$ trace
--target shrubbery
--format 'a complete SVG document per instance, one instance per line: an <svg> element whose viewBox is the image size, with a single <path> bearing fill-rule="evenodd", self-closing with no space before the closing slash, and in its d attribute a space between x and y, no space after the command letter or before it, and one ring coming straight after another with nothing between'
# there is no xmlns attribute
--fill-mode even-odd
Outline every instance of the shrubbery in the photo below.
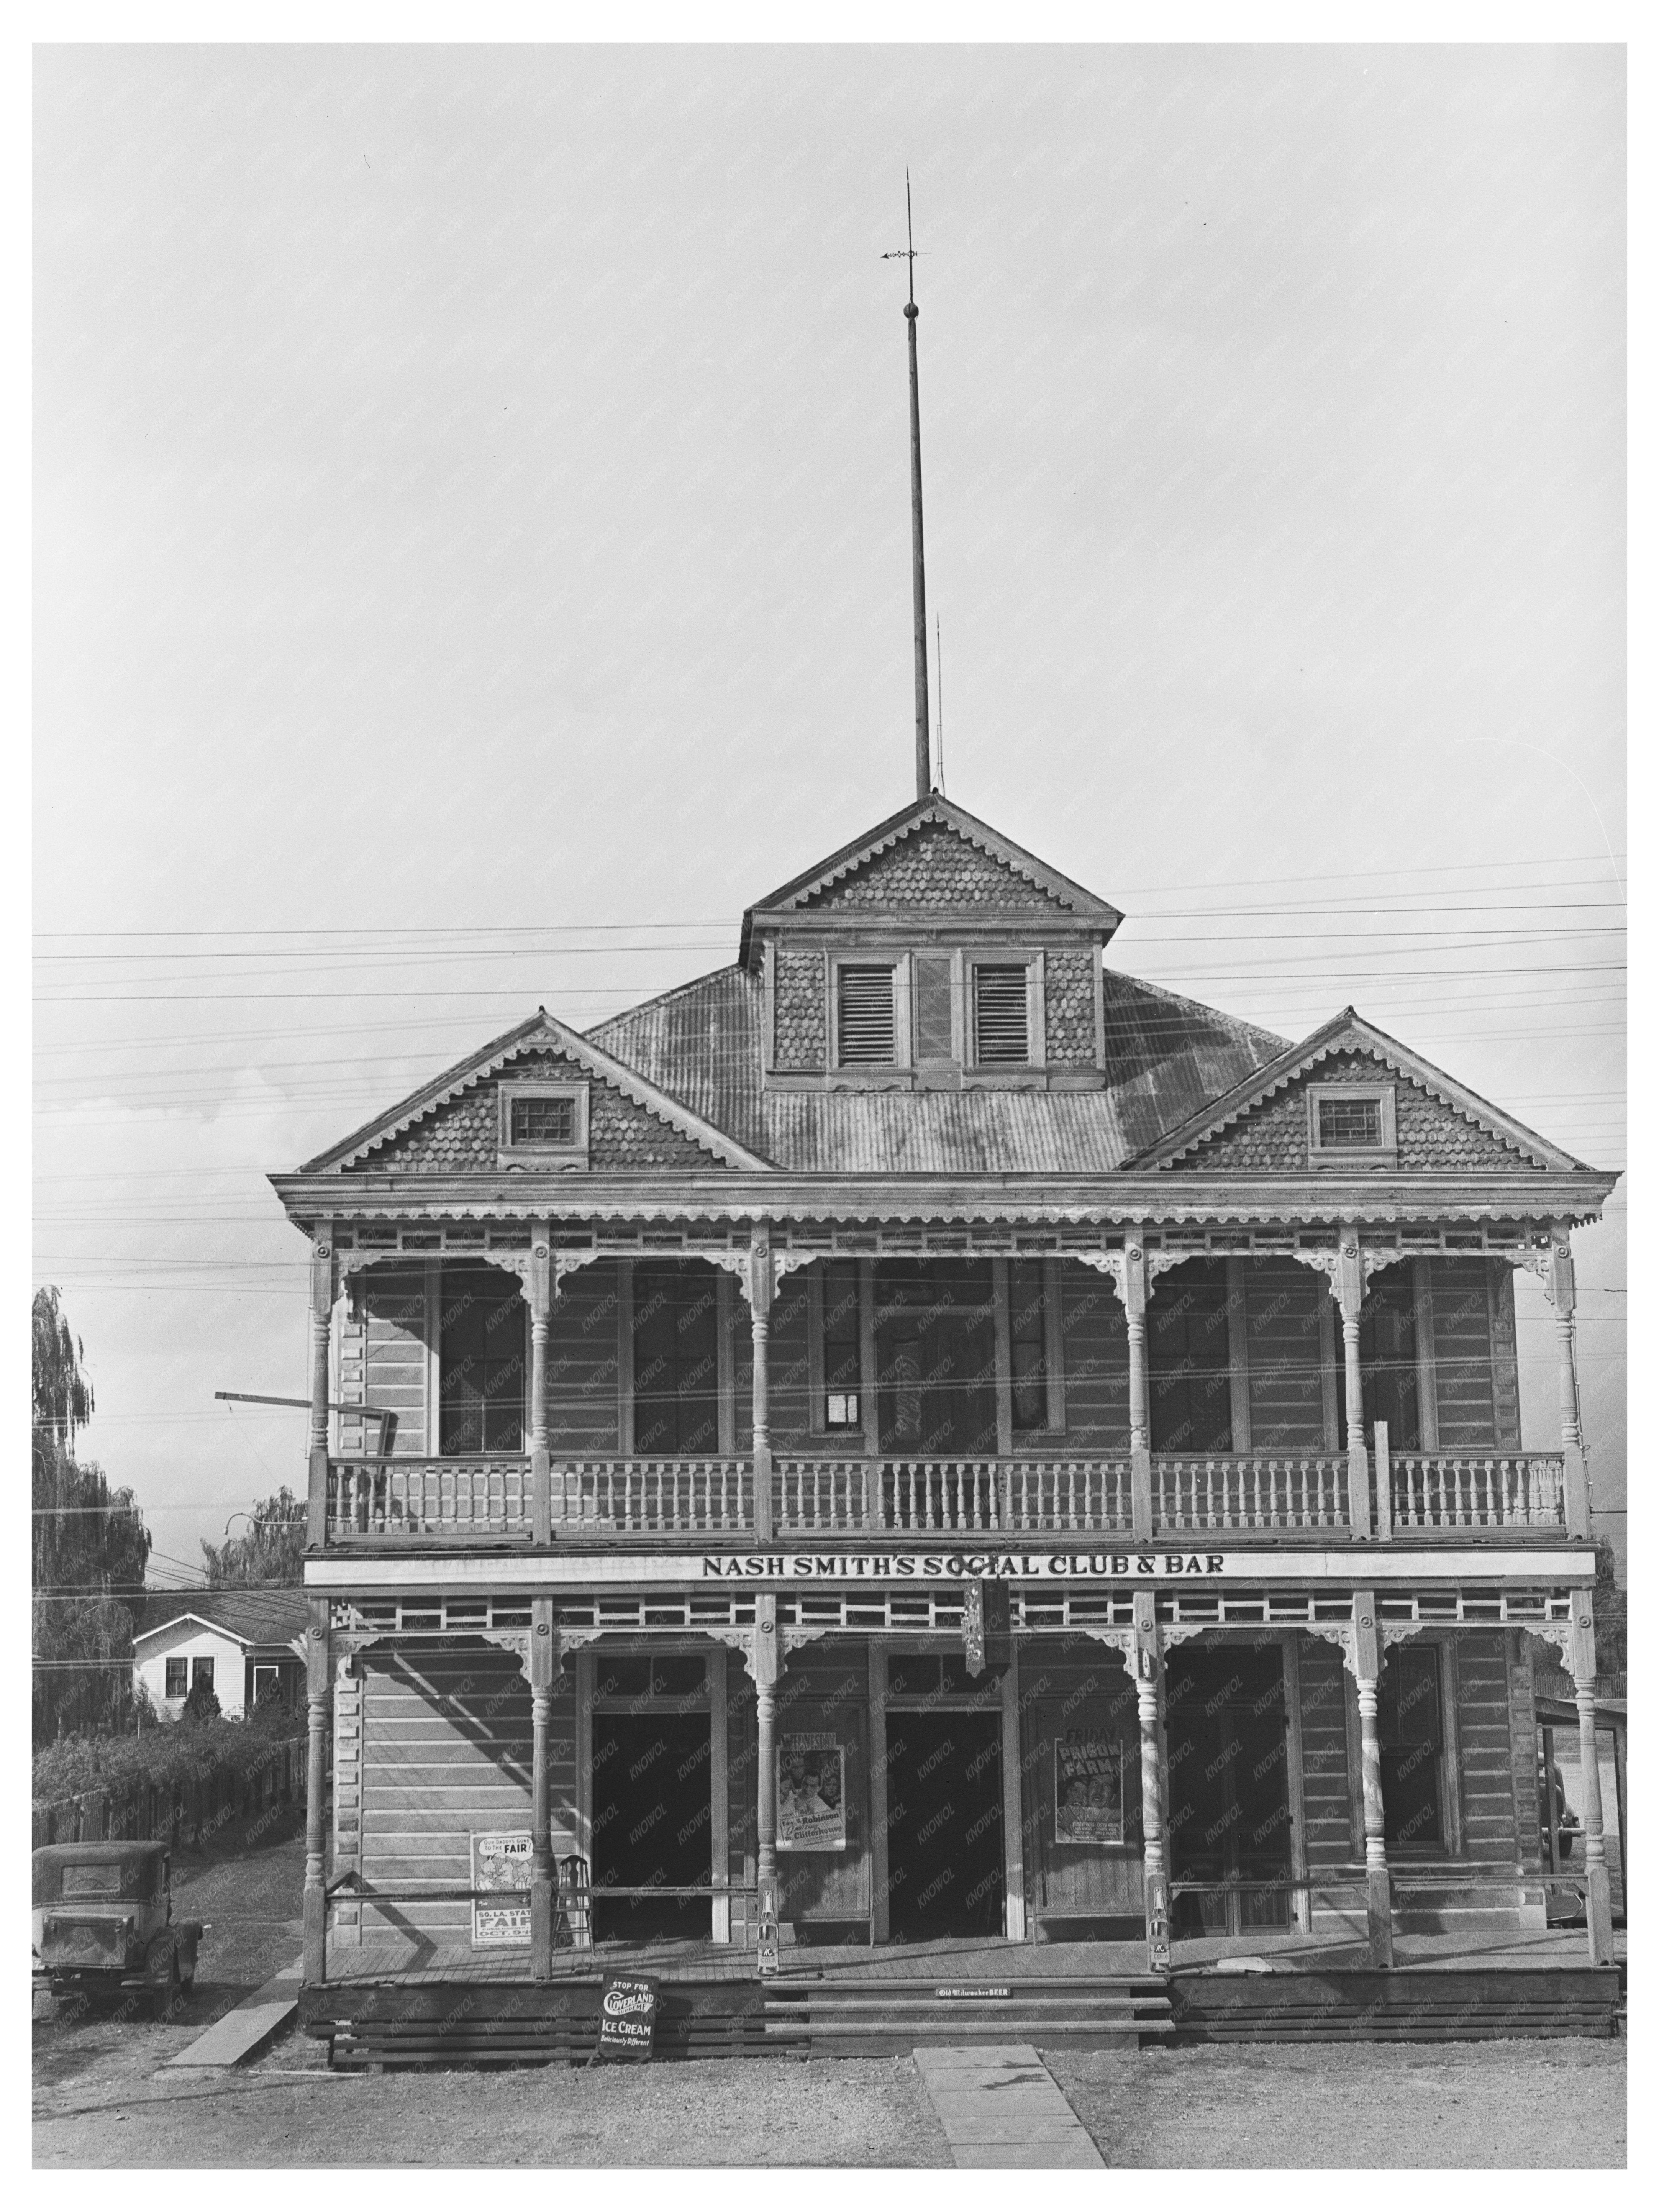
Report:
<svg viewBox="0 0 1659 2212"><path fill-rule="evenodd" d="M150 1784L162 1787L227 1768L241 1775L253 1772L270 1756L272 1746L304 1732L287 1705L262 1702L248 1721L210 1718L197 1724L177 1723L146 1727L141 1735L70 1736L54 1742L33 1754L33 1799L41 1805L100 1789L118 1793Z"/></svg>

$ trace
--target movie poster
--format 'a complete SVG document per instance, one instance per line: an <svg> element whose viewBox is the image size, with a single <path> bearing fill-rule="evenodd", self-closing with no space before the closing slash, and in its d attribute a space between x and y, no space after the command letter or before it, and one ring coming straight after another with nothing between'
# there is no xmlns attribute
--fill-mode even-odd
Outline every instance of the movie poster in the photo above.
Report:
<svg viewBox="0 0 1659 2212"><path fill-rule="evenodd" d="M529 1889L531 1883L532 1840L528 1832L471 1834L472 1889L477 1893L502 1893L499 1904L484 1895L475 1895L472 1906L472 1942L474 1946L527 1946L531 1940Z"/></svg>
<svg viewBox="0 0 1659 2212"><path fill-rule="evenodd" d="M1117 1736L1070 1729L1057 1738L1055 1747L1055 1836L1057 1843L1089 1845L1121 1844L1125 1839L1122 1745Z"/></svg>
<svg viewBox="0 0 1659 2212"><path fill-rule="evenodd" d="M834 1734L827 1733L783 1735L778 1742L777 1848L780 1851L836 1851L847 1848L843 1751Z"/></svg>

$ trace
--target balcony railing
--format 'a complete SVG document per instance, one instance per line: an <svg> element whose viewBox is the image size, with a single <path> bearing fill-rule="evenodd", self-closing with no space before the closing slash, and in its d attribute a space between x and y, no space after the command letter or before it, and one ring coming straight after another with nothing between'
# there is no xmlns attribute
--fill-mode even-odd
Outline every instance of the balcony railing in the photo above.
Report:
<svg viewBox="0 0 1659 2212"><path fill-rule="evenodd" d="M1153 1526L1162 1533L1272 1533L1346 1530L1349 1528L1348 1463L1346 1455L1268 1454L1191 1456L1155 1455L1152 1461Z"/></svg>
<svg viewBox="0 0 1659 2212"><path fill-rule="evenodd" d="M1390 1455L1389 1486L1393 1523L1396 1531L1538 1528L1558 1530L1565 1524L1563 1455L1526 1454L1507 1455Z"/></svg>
<svg viewBox="0 0 1659 2212"><path fill-rule="evenodd" d="M779 1539L870 1534L1009 1538L1089 1533L1129 1538L1133 1527L1132 1464L1128 1457L860 1458L789 1455L773 1462L773 1528ZM528 1455L357 1458L330 1462L327 1540L531 1540L534 1527L534 1481ZM1352 1529L1346 1455L1262 1452L1235 1455L1153 1455L1150 1466L1152 1537L1342 1538ZM752 1467L746 1456L665 1459L556 1456L550 1466L550 1523L556 1539L753 1537L755 1521ZM1379 1540L1427 1534L1559 1532L1565 1524L1564 1462L1560 1454L1395 1454L1371 1470L1371 1526Z"/></svg>

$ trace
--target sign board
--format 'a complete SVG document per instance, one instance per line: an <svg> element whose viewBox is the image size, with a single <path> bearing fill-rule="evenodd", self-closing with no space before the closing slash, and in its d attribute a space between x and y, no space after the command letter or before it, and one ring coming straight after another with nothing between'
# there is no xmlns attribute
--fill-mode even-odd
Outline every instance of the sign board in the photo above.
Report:
<svg viewBox="0 0 1659 2212"><path fill-rule="evenodd" d="M471 1833L472 1947L528 1946L531 1941L530 1889L532 1843L529 1831Z"/></svg>
<svg viewBox="0 0 1659 2212"><path fill-rule="evenodd" d="M1094 1846L1124 1843L1123 1747L1117 1736L1082 1730L1068 1730L1056 1738L1054 1751L1054 1832L1057 1844Z"/></svg>
<svg viewBox="0 0 1659 2212"><path fill-rule="evenodd" d="M659 1987L656 1978L637 1975L606 1974L602 1984L597 2056L600 2058L649 2059L653 2055Z"/></svg>
<svg viewBox="0 0 1659 2212"><path fill-rule="evenodd" d="M839 1851L847 1847L844 1760L843 1748L832 1733L793 1733L781 1736L777 1747L777 1807L776 1847L779 1851Z"/></svg>

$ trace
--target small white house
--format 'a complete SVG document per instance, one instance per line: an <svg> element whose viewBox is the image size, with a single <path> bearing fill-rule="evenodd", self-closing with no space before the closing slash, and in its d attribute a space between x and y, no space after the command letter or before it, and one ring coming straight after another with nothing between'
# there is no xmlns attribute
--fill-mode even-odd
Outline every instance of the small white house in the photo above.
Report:
<svg viewBox="0 0 1659 2212"><path fill-rule="evenodd" d="M256 1589L149 1592L134 1636L135 1690L142 1688L161 1718L178 1719L191 1687L204 1680L211 1686L224 1717L241 1719L270 1684L297 1702L304 1696L306 1604L302 1590Z"/></svg>

